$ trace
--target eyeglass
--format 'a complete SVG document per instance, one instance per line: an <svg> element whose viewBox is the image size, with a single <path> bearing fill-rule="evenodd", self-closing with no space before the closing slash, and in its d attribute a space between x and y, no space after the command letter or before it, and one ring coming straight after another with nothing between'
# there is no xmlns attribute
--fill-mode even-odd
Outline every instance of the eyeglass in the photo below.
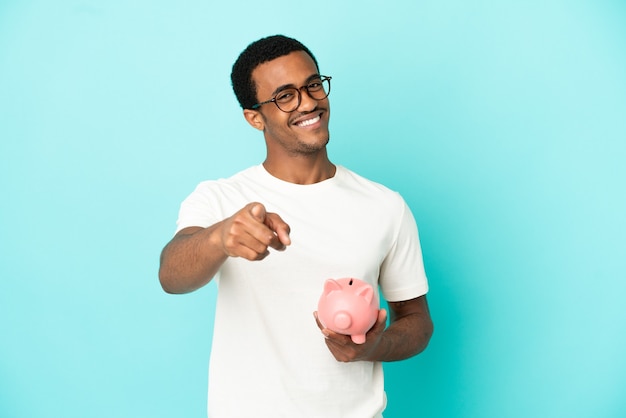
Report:
<svg viewBox="0 0 626 418"><path fill-rule="evenodd" d="M272 99L252 105L251 109L257 109L263 105L273 102L281 111L288 113L294 112L300 105L301 101L301 90L304 89L311 98L315 100L323 100L330 94L330 81L332 77L328 76L321 76L315 78L306 85L299 88L286 88L277 93Z"/></svg>

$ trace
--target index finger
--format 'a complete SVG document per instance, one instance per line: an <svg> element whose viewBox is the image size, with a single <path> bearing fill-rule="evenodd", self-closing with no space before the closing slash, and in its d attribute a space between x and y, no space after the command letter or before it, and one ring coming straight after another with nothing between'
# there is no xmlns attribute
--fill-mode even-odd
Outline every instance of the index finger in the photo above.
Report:
<svg viewBox="0 0 626 418"><path fill-rule="evenodd" d="M265 225L273 231L275 235L276 239L273 239L271 244L272 248L279 250L284 250L286 246L291 245L290 232L290 227L278 214L274 213L267 213L265 219Z"/></svg>

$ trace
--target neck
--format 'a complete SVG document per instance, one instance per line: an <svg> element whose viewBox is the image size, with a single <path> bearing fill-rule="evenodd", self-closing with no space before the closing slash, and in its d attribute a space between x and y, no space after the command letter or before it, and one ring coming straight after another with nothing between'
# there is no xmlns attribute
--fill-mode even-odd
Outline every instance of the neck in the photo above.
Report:
<svg viewBox="0 0 626 418"><path fill-rule="evenodd" d="M331 163L326 154L324 153L316 158L309 158L302 156L278 162L268 156L263 164L264 168L273 176L287 182L304 185L318 183L334 176L336 171L335 165Z"/></svg>

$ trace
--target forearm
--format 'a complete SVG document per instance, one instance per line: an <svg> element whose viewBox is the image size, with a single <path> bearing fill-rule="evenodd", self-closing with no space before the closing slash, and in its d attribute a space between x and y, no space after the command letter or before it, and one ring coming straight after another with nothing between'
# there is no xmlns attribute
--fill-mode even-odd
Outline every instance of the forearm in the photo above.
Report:
<svg viewBox="0 0 626 418"><path fill-rule="evenodd" d="M423 351L427 346L433 332L433 325L430 316L419 313L412 313L400 318L396 318L385 330L381 336L380 340L372 352L368 356L370 361L376 361L387 362L403 360L416 355Z"/></svg>
<svg viewBox="0 0 626 418"><path fill-rule="evenodd" d="M207 284L217 272L227 257L214 237L216 226L206 228L196 228L193 233L178 235L171 240L162 251L159 273L159 280L164 290L169 293L186 293L191 292Z"/></svg>

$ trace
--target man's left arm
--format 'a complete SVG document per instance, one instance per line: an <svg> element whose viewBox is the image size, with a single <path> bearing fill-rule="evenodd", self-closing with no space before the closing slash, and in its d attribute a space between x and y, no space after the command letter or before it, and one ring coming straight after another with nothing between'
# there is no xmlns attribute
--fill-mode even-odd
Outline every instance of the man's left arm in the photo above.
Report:
<svg viewBox="0 0 626 418"><path fill-rule="evenodd" d="M433 324L429 311L425 295L413 299L397 302L389 302L390 316L390 325L386 329L387 310L381 309L376 323L366 336L366 342L362 344L354 344L350 337L336 333L323 327L318 320L318 325L325 337L327 346L335 358L340 362L362 361L377 361L386 362L403 360L419 354L426 348L433 332Z"/></svg>

